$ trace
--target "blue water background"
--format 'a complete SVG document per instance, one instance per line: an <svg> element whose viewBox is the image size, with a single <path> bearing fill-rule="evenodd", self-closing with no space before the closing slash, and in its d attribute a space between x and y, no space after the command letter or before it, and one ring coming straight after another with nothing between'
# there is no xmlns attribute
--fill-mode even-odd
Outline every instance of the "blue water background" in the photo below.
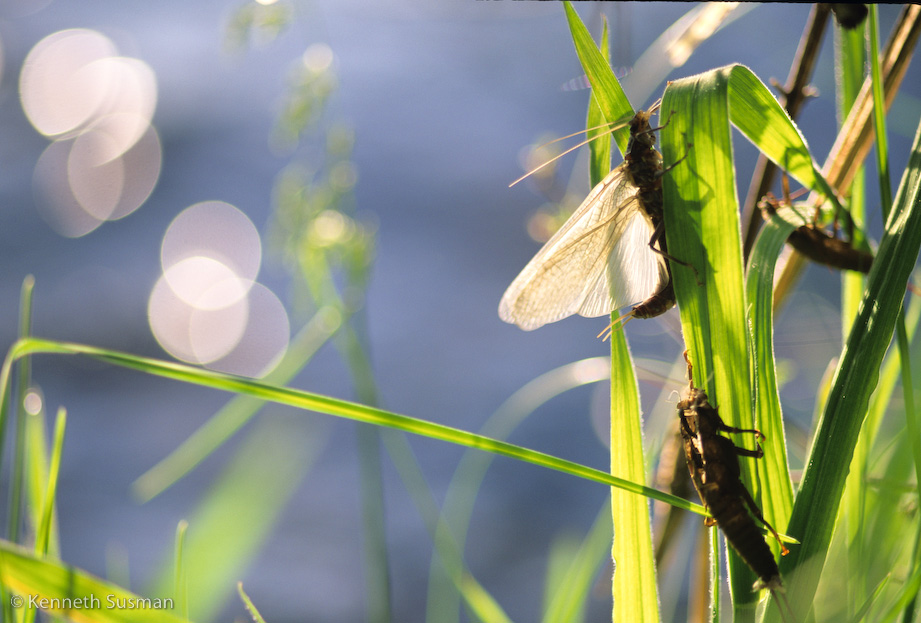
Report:
<svg viewBox="0 0 921 623"><path fill-rule="evenodd" d="M367 334L384 408L473 431L513 392L534 377L573 360L605 354L607 346L595 338L605 322L574 318L528 333L500 321L495 310L505 288L538 248L524 230L524 221L544 201L526 184L507 187L521 173L517 152L545 131L567 134L581 127L589 91L560 88L581 74L561 5L555 3L346 1L304 3L292 28L275 43L237 54L226 53L223 29L234 2L133 2L92 0L54 3L35 14L0 20L5 58L0 97L0 344L15 340L18 291L24 275L35 275L35 334L167 358L151 335L146 316L147 298L160 273L159 246L167 225L182 209L201 200L220 199L239 207L265 232L273 179L289 160L271 152L268 142L289 67L310 43L327 42L336 54L340 89L331 106L356 129L357 206L378 222L377 255L366 310ZM65 561L104 576L106 550L114 546L128 552L134 589L143 587L171 547L176 522L189 515L232 455L236 440L171 490L144 506L128 494L131 482L180 443L226 401L228 396L79 359L44 356L34 362L50 410L64 404L70 412L59 493L62 551ZM56 235L34 211L30 171L47 142L25 121L16 92L18 69L31 46L53 31L76 27L97 29L114 40L124 54L143 59L156 71L160 95L154 120L163 144L163 171L151 199L135 214L75 240ZM262 417L283 420L306 436L324 429L330 440L250 570L241 578L268 621L363 621L364 591L354 424L272 407ZM608 495L604 487L507 459L498 459L486 478L473 519L466 557L477 577L517 621L538 620L549 542L563 531L583 535ZM817 380L840 345L839 330L824 312L837 304L838 279L825 269L812 267L790 307L805 310L781 318L777 336L778 356L795 359L796 373L783 392L788 416L807 427ZM809 5L759 6L704 44L671 79L734 62L746 64L763 79L785 79ZM430 546L422 522L388 458L383 461L396 621L423 621ZM594 389L581 387L546 404L512 436L513 442L606 470L607 452L589 422ZM690 6L684 3L640 3L620 12L606 8L627 65ZM814 78L821 97L807 104L799 120L815 154L826 154L834 135L832 51L828 37ZM682 351L675 315L627 327L634 355L670 362ZM901 172L919 115L919 67L912 65L893 117L892 170ZM292 385L342 398L355 398L345 367L334 350L327 346ZM409 440L439 501L463 451L439 441ZM266 261L259 279L285 299L288 281L281 268ZM755 151L738 136L738 174L743 197ZM680 378L642 385L647 410L660 391L680 389ZM605 620L610 605L603 595L591 603L592 620ZM592 3L579 9L596 32L599 8ZM882 7L884 33L895 18L895 7ZM231 597L224 618L243 613Z"/></svg>

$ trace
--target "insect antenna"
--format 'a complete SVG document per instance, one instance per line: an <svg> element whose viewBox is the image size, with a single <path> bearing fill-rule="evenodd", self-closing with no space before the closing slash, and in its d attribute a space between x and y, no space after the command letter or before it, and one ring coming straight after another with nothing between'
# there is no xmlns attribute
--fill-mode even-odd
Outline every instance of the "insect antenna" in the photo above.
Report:
<svg viewBox="0 0 921 623"><path fill-rule="evenodd" d="M529 171L509 184L510 188L549 165L579 148L597 139L605 136L627 126L629 122L629 119L612 124L607 123L573 133L544 143L535 149L541 149L554 143L596 130L607 128L607 132L589 138L573 146L547 161Z"/></svg>

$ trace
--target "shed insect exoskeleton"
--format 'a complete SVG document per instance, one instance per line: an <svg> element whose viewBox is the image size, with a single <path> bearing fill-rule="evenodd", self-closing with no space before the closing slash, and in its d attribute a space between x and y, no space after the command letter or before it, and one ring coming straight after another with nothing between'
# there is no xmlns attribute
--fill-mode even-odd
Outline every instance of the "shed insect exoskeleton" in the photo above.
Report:
<svg viewBox="0 0 921 623"><path fill-rule="evenodd" d="M755 520L759 521L777 539L783 555L788 552L775 529L766 521L756 503L742 482L738 456L758 458L763 457L763 451L757 441L764 436L757 430L731 427L724 423L716 408L711 405L705 392L693 386L691 364L688 359L689 386L687 395L678 404L680 428L690 475L702 501L713 517L706 520L707 525L719 525L727 541L759 578L753 587L756 591L766 587L776 595L785 591L776 562ZM750 433L755 435L757 449L752 450L739 447L721 433Z"/></svg>

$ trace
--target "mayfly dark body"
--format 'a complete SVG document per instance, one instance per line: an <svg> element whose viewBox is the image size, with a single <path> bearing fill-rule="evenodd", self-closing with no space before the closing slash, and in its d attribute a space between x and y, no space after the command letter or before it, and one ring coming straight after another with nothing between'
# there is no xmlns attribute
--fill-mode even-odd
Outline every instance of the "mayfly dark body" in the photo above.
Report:
<svg viewBox="0 0 921 623"><path fill-rule="evenodd" d="M705 392L693 386L691 381L686 397L679 402L680 428L690 475L702 501L713 517L706 520L707 525L717 524L722 530L727 541L758 576L755 589L767 588L773 591L783 592L783 586L776 562L755 520L759 520L779 541L783 554L788 553L775 529L765 520L757 505L742 482L738 456L763 457L763 451L756 440L757 449L753 450L738 447L720 433L753 433L757 439L763 437L759 430L741 429L725 425L716 408L710 405ZM691 379L691 365L689 361L688 374Z"/></svg>
<svg viewBox="0 0 921 623"><path fill-rule="evenodd" d="M647 319L662 314L675 305L663 226L662 157L655 148L655 131L648 122L657 105L646 111L638 111L629 123L630 139L624 161L597 185L573 214L526 266L503 295L499 308L501 319L529 331L577 313L586 317L597 317L630 305L634 306L629 315Z"/></svg>

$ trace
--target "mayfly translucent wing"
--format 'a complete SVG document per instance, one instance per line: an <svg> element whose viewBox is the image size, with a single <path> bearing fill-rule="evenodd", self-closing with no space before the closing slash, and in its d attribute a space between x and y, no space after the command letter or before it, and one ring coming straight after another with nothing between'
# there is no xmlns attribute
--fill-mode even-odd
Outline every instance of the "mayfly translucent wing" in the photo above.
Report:
<svg viewBox="0 0 921 623"><path fill-rule="evenodd" d="M651 220L642 209L637 195L638 189L624 164L610 173L588 196L570 218L533 258L509 287L500 302L499 313L501 319L529 331L574 314L591 317L607 314L616 309L641 301L660 289L668 277L664 259L648 246L654 230Z"/></svg>
<svg viewBox="0 0 921 623"><path fill-rule="evenodd" d="M590 317L602 316L627 305L638 305L644 318L659 315L674 305L674 295L669 293L670 273L666 261L667 253L662 235L661 156L654 148L655 136L649 125L650 112L639 111L630 122L631 137L624 163L612 171L590 194L565 224L544 246L511 284L500 302L499 315L505 321L529 331L574 314Z"/></svg>

